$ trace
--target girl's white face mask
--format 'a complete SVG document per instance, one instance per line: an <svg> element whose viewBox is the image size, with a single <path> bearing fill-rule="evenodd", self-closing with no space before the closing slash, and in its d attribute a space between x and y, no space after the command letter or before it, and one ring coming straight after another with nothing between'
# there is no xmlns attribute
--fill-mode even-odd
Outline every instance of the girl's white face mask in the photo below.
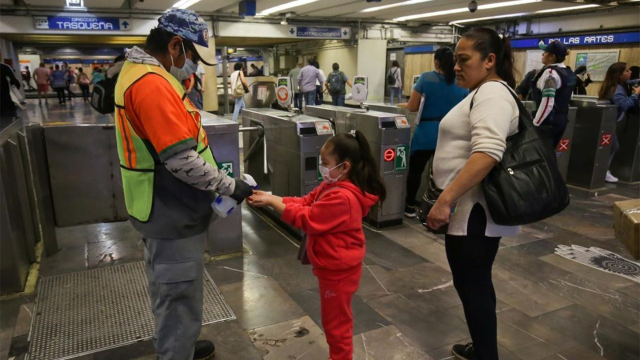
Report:
<svg viewBox="0 0 640 360"><path fill-rule="evenodd" d="M320 165L319 168L321 174L323 178L327 183L332 184L336 182L345 174L343 173L339 176L335 178L332 178L330 174L331 171L339 167L345 163L342 163L330 169L324 166Z"/></svg>

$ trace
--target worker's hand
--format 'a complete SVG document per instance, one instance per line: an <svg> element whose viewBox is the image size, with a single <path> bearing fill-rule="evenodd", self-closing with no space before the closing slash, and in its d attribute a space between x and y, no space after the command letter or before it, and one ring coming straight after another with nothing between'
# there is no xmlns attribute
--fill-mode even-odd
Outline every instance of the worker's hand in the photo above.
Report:
<svg viewBox="0 0 640 360"><path fill-rule="evenodd" d="M188 94L192 93L191 92L191 89L187 89L186 92Z"/></svg>
<svg viewBox="0 0 640 360"><path fill-rule="evenodd" d="M251 206L260 207L266 207L271 206L272 201L273 199L272 195L269 194L263 191L261 191L253 190L253 195L248 198L247 201Z"/></svg>
<svg viewBox="0 0 640 360"><path fill-rule="evenodd" d="M451 205L446 204L439 199L430 211L427 217L427 223L430 228L434 230L438 230L441 227L449 223L450 219L451 211Z"/></svg>
<svg viewBox="0 0 640 360"><path fill-rule="evenodd" d="M242 203L245 199L253 194L253 189L249 185L239 178L235 178L235 188L233 194L230 195L231 198L235 200L238 204Z"/></svg>

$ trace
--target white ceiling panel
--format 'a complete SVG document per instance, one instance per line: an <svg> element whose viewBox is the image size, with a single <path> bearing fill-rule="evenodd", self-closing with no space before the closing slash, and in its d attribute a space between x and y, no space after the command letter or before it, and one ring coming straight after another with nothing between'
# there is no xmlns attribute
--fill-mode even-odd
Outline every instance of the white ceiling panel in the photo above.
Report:
<svg viewBox="0 0 640 360"><path fill-rule="evenodd" d="M238 12L238 5L241 0L203 0L189 8L197 12L198 11L210 12L219 11L227 7L234 5L233 12L236 13Z"/></svg>
<svg viewBox="0 0 640 360"><path fill-rule="evenodd" d="M95 8L121 8L125 0L84 0L84 4L88 9ZM62 7L66 6L66 0L24 0L27 5L36 6L58 6ZM2 2L4 5L5 1Z"/></svg>
<svg viewBox="0 0 640 360"><path fill-rule="evenodd" d="M141 2L135 0L131 2L133 3L132 7L137 9L154 10L158 10L163 11L169 8L179 0L148 0Z"/></svg>

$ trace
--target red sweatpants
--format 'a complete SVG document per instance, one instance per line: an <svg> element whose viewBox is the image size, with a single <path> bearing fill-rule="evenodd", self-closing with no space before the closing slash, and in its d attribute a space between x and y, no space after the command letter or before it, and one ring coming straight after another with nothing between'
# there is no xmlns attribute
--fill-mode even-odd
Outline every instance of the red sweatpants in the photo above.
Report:
<svg viewBox="0 0 640 360"><path fill-rule="evenodd" d="M352 360L353 356L353 331L352 300L353 295L358 289L362 272L362 266L344 271L327 273L318 269L314 272L318 278L320 291L321 305L322 323L330 350L330 356L331 360Z"/></svg>

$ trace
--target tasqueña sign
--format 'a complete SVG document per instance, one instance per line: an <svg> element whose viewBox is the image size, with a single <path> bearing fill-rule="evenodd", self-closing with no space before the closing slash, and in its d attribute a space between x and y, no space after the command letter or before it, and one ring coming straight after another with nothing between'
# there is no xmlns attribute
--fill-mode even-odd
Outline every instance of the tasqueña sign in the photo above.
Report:
<svg viewBox="0 0 640 360"><path fill-rule="evenodd" d="M65 17L57 16L48 16L44 17L34 17L35 29L62 30L73 30L96 31L127 31L131 29L131 26L127 19L84 16Z"/></svg>

